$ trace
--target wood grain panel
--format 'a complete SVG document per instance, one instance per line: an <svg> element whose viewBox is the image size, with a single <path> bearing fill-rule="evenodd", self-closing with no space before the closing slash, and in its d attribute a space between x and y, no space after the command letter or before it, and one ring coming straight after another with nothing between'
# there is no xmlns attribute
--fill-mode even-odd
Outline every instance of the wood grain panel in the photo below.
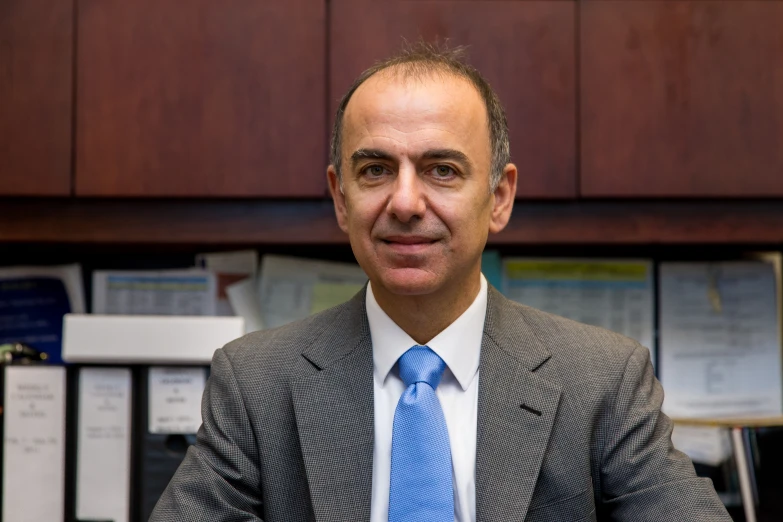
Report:
<svg viewBox="0 0 783 522"><path fill-rule="evenodd" d="M325 114L325 0L260 1L256 0L187 0L80 0L78 6L78 74L76 191L78 195L103 196L319 196L325 195L326 143Z"/></svg>
<svg viewBox="0 0 783 522"><path fill-rule="evenodd" d="M581 190L585 196L636 197L756 197L783 196L783 1L619 1L593 0L581 3Z"/></svg>
<svg viewBox="0 0 783 522"><path fill-rule="evenodd" d="M536 198L568 198L576 195L575 74L575 3L571 1L554 2L546 1L413 1L333 0L330 4L330 94L332 119L341 97L359 74L377 60L387 57L400 49L403 40L447 40L450 45L467 45L470 62L486 77L498 94L506 109L510 130L512 159L520 169L518 196Z"/></svg>
<svg viewBox="0 0 783 522"><path fill-rule="evenodd" d="M0 4L0 194L63 196L71 193L73 29L73 0L2 0Z"/></svg>

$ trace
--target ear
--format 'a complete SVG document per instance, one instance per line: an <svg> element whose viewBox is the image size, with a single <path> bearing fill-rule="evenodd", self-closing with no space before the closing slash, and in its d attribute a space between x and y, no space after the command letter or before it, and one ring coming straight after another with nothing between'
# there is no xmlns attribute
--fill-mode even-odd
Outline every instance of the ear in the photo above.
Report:
<svg viewBox="0 0 783 522"><path fill-rule="evenodd" d="M330 193L332 197L335 209L336 216L339 227L346 233L348 233L348 229L347 208L345 198L337 172L334 165L329 165L327 172L327 176Z"/></svg>
<svg viewBox="0 0 783 522"><path fill-rule="evenodd" d="M493 194L493 207L490 219L489 232L494 234L503 230L506 226L510 218L516 193L517 181L517 167L513 164L509 163L505 167L500 181Z"/></svg>

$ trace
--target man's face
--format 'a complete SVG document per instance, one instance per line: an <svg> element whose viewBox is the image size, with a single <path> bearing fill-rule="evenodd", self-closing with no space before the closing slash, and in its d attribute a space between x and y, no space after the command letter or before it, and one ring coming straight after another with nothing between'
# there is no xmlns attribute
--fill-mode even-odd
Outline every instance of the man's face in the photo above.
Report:
<svg viewBox="0 0 783 522"><path fill-rule="evenodd" d="M383 71L370 78L356 90L346 109L343 126L342 157L342 188L333 167L329 168L329 180L340 227L348 233L354 254L376 289L398 295L419 295L436 293L446 285L461 285L478 275L481 255L489 232L496 232L504 227L510 215L516 172L505 176L498 191L490 192L490 169L491 159L486 109L476 89L464 79L446 74L407 79Z"/></svg>

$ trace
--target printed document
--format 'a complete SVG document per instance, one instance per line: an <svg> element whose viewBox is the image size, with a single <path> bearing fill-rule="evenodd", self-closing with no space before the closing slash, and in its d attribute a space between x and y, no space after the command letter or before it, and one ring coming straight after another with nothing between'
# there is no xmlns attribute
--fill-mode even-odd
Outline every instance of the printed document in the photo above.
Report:
<svg viewBox="0 0 783 522"><path fill-rule="evenodd" d="M344 302L354 296L367 283L367 277L363 270L356 264L267 255L263 256L258 291L263 325L267 328L273 328L308 316Z"/></svg>
<svg viewBox="0 0 783 522"><path fill-rule="evenodd" d="M263 318L257 291L258 281L254 278L252 279L248 278L230 285L226 287L226 293L233 311L238 316L244 318L244 333L248 333L264 329Z"/></svg>
<svg viewBox="0 0 783 522"><path fill-rule="evenodd" d="M654 300L654 281L653 262L648 260L550 259L508 258L503 260L503 292L506 297L534 308L565 317L583 323L605 328L633 338L651 350L652 361L656 361L653 344Z"/></svg>
<svg viewBox="0 0 783 522"><path fill-rule="evenodd" d="M148 315L196 315L211 316L216 315L216 275L208 271L196 269L184 270L140 271L95 271L93 275L93 314Z"/></svg>
<svg viewBox="0 0 783 522"><path fill-rule="evenodd" d="M202 422L201 411L201 399L206 383L206 367L151 367L149 371L148 392L149 401L148 408L148 427L150 433L183 434L196 433Z"/></svg>
<svg viewBox="0 0 783 522"><path fill-rule="evenodd" d="M52 521L63 520L65 479L65 410L66 372L63 366L20 366L5 367L5 401L3 413L4 431L3 464L2 521Z"/></svg>
<svg viewBox="0 0 783 522"><path fill-rule="evenodd" d="M663 407L665 412L674 417L726 417L776 416L783 413L783 388L781 384L781 352L778 259L775 263L760 261L742 261L699 263L663 263L660 268L660 377L666 393Z"/></svg>
<svg viewBox="0 0 783 522"><path fill-rule="evenodd" d="M129 368L108 368L84 367L79 370L77 460L76 515L79 520L96 519L107 519L116 522L125 522L129 521L130 505L132 376Z"/></svg>

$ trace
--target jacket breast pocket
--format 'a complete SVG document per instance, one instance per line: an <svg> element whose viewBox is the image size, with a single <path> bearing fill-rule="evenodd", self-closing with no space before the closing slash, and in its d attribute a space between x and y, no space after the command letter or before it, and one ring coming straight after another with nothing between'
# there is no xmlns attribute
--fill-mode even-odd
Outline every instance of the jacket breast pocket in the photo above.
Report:
<svg viewBox="0 0 783 522"><path fill-rule="evenodd" d="M575 495L534 509L529 511L525 520L527 522L596 522L595 508L592 487L587 489Z"/></svg>

